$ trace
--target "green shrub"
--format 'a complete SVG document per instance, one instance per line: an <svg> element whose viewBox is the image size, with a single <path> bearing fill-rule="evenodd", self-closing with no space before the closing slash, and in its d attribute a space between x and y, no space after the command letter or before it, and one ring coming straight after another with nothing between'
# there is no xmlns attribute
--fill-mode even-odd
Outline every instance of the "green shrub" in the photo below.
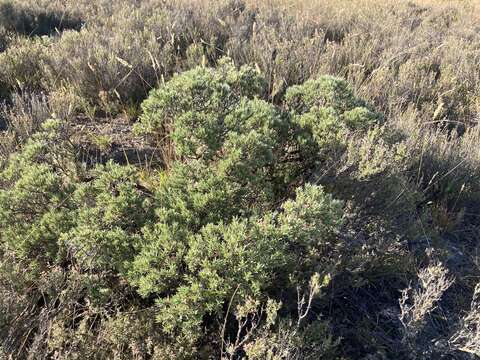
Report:
<svg viewBox="0 0 480 360"><path fill-rule="evenodd" d="M136 308L150 309L154 301L155 326L162 339L150 353L162 354L173 352L173 358L197 358L207 344L207 340L220 332L219 323L232 316L224 311L227 304L235 306L257 298L258 307L283 293L287 313L294 307L296 284L304 285L312 275L328 279L336 274L337 264L328 255L342 247L339 234L343 221L343 204L325 192L321 186L310 184L301 173L293 180L289 175L301 160L289 161L289 153L303 145L295 143L297 127L289 114L259 98L265 79L252 68L244 66L238 70L225 58L216 69L200 67L177 76L152 93L144 105L138 129L156 138L167 137L175 152L169 168L151 175L150 185L140 185L138 170L131 166L111 163L88 170L78 162L76 146L70 141L70 129L66 121L48 120L7 162L1 174L0 217L3 250L31 264L28 271L30 278L68 276L59 286L48 290L61 299L58 315L50 319L51 338L47 342L50 348L63 353L67 343L91 342L100 335L101 329L111 323L108 312L121 307L112 297L126 298L122 291L132 291L132 300L126 301ZM77 327L68 326L68 320L74 313L71 302L87 299L97 320L86 314L80 315ZM231 324L223 336L230 338L240 326ZM93 332L84 331L88 324L94 328ZM217 354L222 346L209 352ZM67 289L73 292L65 298Z"/></svg>
<svg viewBox="0 0 480 360"><path fill-rule="evenodd" d="M331 163L339 160L348 144L352 141L356 132L364 133L370 127L381 121L381 115L370 110L364 101L356 97L348 84L344 80L329 76L323 76L316 79L308 80L304 84L293 86L287 89L285 96L285 105L290 111L293 123L298 127L297 141L302 145L300 149L303 153L303 157L307 158L311 162Z"/></svg>
<svg viewBox="0 0 480 360"><path fill-rule="evenodd" d="M285 95L286 105L301 114L306 112L315 107L322 107L331 108L337 113L343 113L351 110L356 107L365 105L363 101L355 97L349 84L344 80L330 76L324 76L314 80L309 80L300 85L290 87Z"/></svg>
<svg viewBox="0 0 480 360"><path fill-rule="evenodd" d="M21 153L12 155L7 165L1 174L2 189L0 191L0 222L2 229L2 243L17 254L20 258L44 261L55 261L59 250L60 245L58 241L60 234L71 226L70 197L73 189L70 177L75 176L75 168L69 151L58 144L58 138L56 134L59 124L53 120L46 123L44 131L28 141Z"/></svg>
<svg viewBox="0 0 480 360"><path fill-rule="evenodd" d="M152 91L148 99L142 104L143 114L140 119L138 130L145 133L155 133L159 138L167 136L171 137L175 147L175 153L182 157L196 158L198 157L210 159L221 148L224 137L235 124L229 124L226 117L235 110L242 98L251 98L260 92L264 81L262 77L249 67L244 67L237 73L232 63L225 61L220 66L219 71L207 68L198 68L174 77L167 85Z"/></svg>
<svg viewBox="0 0 480 360"><path fill-rule="evenodd" d="M158 90L154 91L143 105L144 112L136 129L158 138L162 147L172 146L174 158L184 163L175 162L167 182L176 181L177 177L184 184L174 186L187 186L195 197L191 200L185 200L197 208L190 216L196 219L220 219L228 214L237 215L243 214L246 209L272 201L281 189L283 179L276 169L281 156L288 129L288 119L282 117L275 107L261 100L251 98L260 91L264 79L250 67L244 67L237 71L231 63L224 61L217 70L201 68L197 68L176 77ZM168 197L169 192L159 192L159 196ZM173 159L163 159L167 163ZM210 218L214 214L221 217ZM189 95L179 97L180 93Z"/></svg>
<svg viewBox="0 0 480 360"><path fill-rule="evenodd" d="M205 324L205 318L222 319L224 306L233 295L236 303L249 296L265 299L274 288L292 289L293 282L302 282L316 271L326 275L335 272L335 262L329 260L328 253L338 247L337 238L342 222L342 204L324 192L321 187L307 184L302 188L297 188L295 200L287 200L278 214L275 206L287 196L289 167L287 143L293 141L296 125L289 121L290 115L261 100L251 98L261 93L262 78L247 66L238 70L225 59L217 69L198 68L179 75L151 94L142 107L144 112L136 129L173 146L175 155L169 170L161 173L155 189L157 223L144 229L143 239L139 243L139 253L133 262L129 277L143 296L156 298L159 308L158 319L168 337L181 340L185 347L175 350L180 353L192 351L202 338L202 332L215 333L211 323Z"/></svg>
<svg viewBox="0 0 480 360"><path fill-rule="evenodd" d="M78 185L72 198L75 208L75 219L70 230L63 233L59 240L67 249L70 255L84 268L99 269L112 269L121 274L126 274L127 262L132 260L139 237L138 230L148 219L148 207L145 195L137 187L135 169L128 167L121 167L110 162L104 167L100 166L92 172L93 181Z"/></svg>

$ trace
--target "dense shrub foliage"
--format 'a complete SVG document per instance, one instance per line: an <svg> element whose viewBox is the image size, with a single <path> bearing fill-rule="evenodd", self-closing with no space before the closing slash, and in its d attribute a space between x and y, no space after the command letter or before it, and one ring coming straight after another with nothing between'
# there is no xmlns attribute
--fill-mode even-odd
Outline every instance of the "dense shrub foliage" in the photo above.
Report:
<svg viewBox="0 0 480 360"><path fill-rule="evenodd" d="M247 311L258 311L265 302L284 300L287 313L293 309L294 290L313 276L319 279L329 279L338 267L329 254L343 242L338 238L343 220L343 206L320 186L309 183L308 173L299 172L307 161L301 158L291 160L291 153L306 150L301 138L308 137L321 150L327 146L310 126L297 126L296 113L284 111L258 98L265 81L253 68L245 66L238 70L225 58L216 69L200 67L179 75L152 93L145 103L137 129L163 140L159 146L172 146L170 167L151 175L149 188L142 188L138 183L138 174L134 167L111 164L88 170L78 166L75 148L70 145L61 120L47 120L39 132L8 160L2 173L0 200L3 252L29 264L28 276L39 277L53 267L93 275L113 273L117 284L134 293L142 309L151 301L162 343L151 353L162 356L197 358L204 347L218 335L223 319L230 321L225 305L236 307L254 300L257 305ZM318 104L337 93L350 104L358 102L344 81L333 78L321 78L313 91L308 83L303 94L313 103ZM107 293L95 300L108 307L108 293L113 290L107 286L96 290ZM335 128L326 127L321 135L338 139ZM350 106L339 116L332 107L333 123L340 122ZM326 104L312 106L313 111L330 111ZM224 335L226 341L235 332L233 323ZM239 345L230 356L238 356L245 350ZM210 350L213 354L223 348L222 342ZM372 121L368 116L358 122ZM89 294L83 301L90 302Z"/></svg>
<svg viewBox="0 0 480 360"><path fill-rule="evenodd" d="M281 3L238 1L43 1L17 0L0 2L0 292L0 359L238 359L261 360L339 359L470 359L480 355L477 252L480 225L478 216L480 164L478 118L478 33L472 4L416 2L412 3L340 1Z"/></svg>

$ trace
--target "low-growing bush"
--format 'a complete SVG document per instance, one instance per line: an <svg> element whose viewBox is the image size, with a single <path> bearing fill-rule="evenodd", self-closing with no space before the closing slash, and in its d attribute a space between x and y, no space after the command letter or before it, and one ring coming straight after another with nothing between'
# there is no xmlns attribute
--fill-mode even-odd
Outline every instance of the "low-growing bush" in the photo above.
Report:
<svg viewBox="0 0 480 360"><path fill-rule="evenodd" d="M323 288L335 279L340 267L330 254L343 252L346 247L340 235L344 216L343 203L334 199L322 186L309 183L308 173L297 172L311 160L291 158L292 152L305 146L299 134L318 140L312 127L298 127L294 110L287 112L259 99L266 80L254 68L245 66L238 69L227 58L215 69L199 67L175 77L153 92L145 102L138 129L173 147L174 157L170 159L170 166L151 178L152 188L140 186L138 172L134 167L109 164L88 171L78 163L76 149L68 140L68 123L60 120L48 120L7 163L1 175L0 218L3 251L30 264L29 277L40 278L54 266L65 272L69 269L98 275L94 286L66 280L65 286L81 286L84 296L109 311L116 308L106 304L116 285L130 290L133 303L149 312L151 303L162 340L152 352L173 358L197 358L212 342L211 355L224 350L223 341L233 342L236 329L243 328L226 309L254 301L245 315L247 319L276 298L285 302L282 306L290 318L291 311L299 306L297 327L274 321L264 326L262 316L258 317L258 325L250 328L258 340L239 341L228 351L233 358L247 350L253 357L278 346L280 339L265 343L268 330L291 341L285 351L295 352L296 346L317 355L326 350L316 349L316 341L334 346L335 341L306 336L309 328L300 326L318 293L317 285L310 285L315 293L304 303L297 288L307 286L310 278L323 279ZM50 321L51 340L39 327L34 337L24 334L19 336L30 342L30 351L43 344L60 353L65 353L65 340L55 339L60 329L73 341L101 338L102 324L110 321L107 315L100 313L98 320L90 325L93 333L82 333L54 314ZM361 105L342 80L333 78L318 79L321 86L307 96L316 110L328 109L330 104L324 102L336 90L345 100L345 108L331 108L336 122L343 123L345 114ZM322 136L335 138L336 128L325 128ZM61 312L68 316L70 304L60 300ZM227 322L222 337L215 341L223 321ZM85 315L79 315L79 323L91 321ZM324 142L316 141L317 150L322 150ZM296 336L296 331L305 332L304 338ZM111 280L108 272L114 273L118 280ZM367 116L362 128L372 119Z"/></svg>

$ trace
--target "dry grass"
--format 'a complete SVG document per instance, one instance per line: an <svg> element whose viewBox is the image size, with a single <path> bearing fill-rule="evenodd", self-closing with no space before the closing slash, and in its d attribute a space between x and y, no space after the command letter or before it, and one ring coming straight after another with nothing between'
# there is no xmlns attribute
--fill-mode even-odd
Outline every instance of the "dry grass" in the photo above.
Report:
<svg viewBox="0 0 480 360"><path fill-rule="evenodd" d="M478 121L480 73L478 69L480 42L477 26L479 4L475 1L429 1L403 2L371 0L342 1L264 1L260 2L220 1L150 0L139 3L124 0L114 3L106 1L42 2L48 9L63 16L79 16L85 24L79 33L66 32L49 47L50 58L42 68L46 68L49 92L65 82L74 85L80 95L107 112L114 112L144 98L149 89L175 72L183 70L206 60L213 64L220 56L229 55L238 64L255 63L269 78L268 96L276 101L288 86L325 73L346 77L360 94L390 116L399 115L414 103L421 121L472 124ZM25 8L30 0L16 1Z"/></svg>
<svg viewBox="0 0 480 360"><path fill-rule="evenodd" d="M155 148L129 133L140 112L139 106L150 90L169 80L173 74L198 66L214 66L223 55L231 57L236 65L251 64L265 75L268 85L263 98L284 109L283 96L287 87L327 73L348 79L357 95L384 114L385 121L366 136L351 136L346 153L334 159L318 181L347 203L358 220L350 222L342 235L349 240L351 258L338 260L349 263L347 280L331 290L330 304L313 304L329 311L336 336L346 338L344 353L350 356L377 356L372 349L381 349L400 358L401 336L413 338L427 325L435 326L432 314L441 299L450 324L462 319L453 334L441 327L455 350L478 354L478 288L467 316L460 316L468 307L471 292L480 275L472 260L480 245L480 205L480 127L480 1L476 0L262 0L142 0L13 0L19 23L26 29L37 28L36 15L52 16L41 32L15 31L14 19L0 16L0 97L3 103L0 122L8 124L8 130L0 129L0 165L36 132L42 122L49 117L61 118L79 132L76 145L87 148L87 158L78 162L102 162L107 158L145 165L143 170L148 178ZM426 245L436 247L444 264L423 268ZM398 292L419 272L419 285L405 292L398 308ZM451 284L446 268L456 277L456 285L461 291L443 296ZM399 318L382 320L381 314L393 312L392 308L403 312ZM139 161L131 161L125 152L131 152ZM172 153L156 155L172 158L173 149L166 147Z"/></svg>
<svg viewBox="0 0 480 360"><path fill-rule="evenodd" d="M453 279L448 277L448 271L440 264L433 264L419 271L418 276L418 285L416 289L408 288L402 291L402 295L400 299L400 320L405 328L406 338L411 338L420 332L426 320L427 315L431 313L436 308L437 304L446 290L453 284Z"/></svg>
<svg viewBox="0 0 480 360"><path fill-rule="evenodd" d="M480 297L480 285L477 284L475 288L471 304L471 310L462 318L461 325L459 328L450 339L452 346L464 352L472 354L476 356L480 356Z"/></svg>

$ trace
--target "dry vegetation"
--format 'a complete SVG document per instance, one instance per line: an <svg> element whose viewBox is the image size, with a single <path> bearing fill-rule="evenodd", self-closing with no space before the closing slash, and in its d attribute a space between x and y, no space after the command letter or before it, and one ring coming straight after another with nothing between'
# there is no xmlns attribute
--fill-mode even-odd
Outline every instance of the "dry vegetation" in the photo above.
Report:
<svg viewBox="0 0 480 360"><path fill-rule="evenodd" d="M392 1L368 0L212 0L0 0L0 359L258 359L267 360L320 359L472 359L480 357L480 180L480 1L429 0Z"/></svg>

